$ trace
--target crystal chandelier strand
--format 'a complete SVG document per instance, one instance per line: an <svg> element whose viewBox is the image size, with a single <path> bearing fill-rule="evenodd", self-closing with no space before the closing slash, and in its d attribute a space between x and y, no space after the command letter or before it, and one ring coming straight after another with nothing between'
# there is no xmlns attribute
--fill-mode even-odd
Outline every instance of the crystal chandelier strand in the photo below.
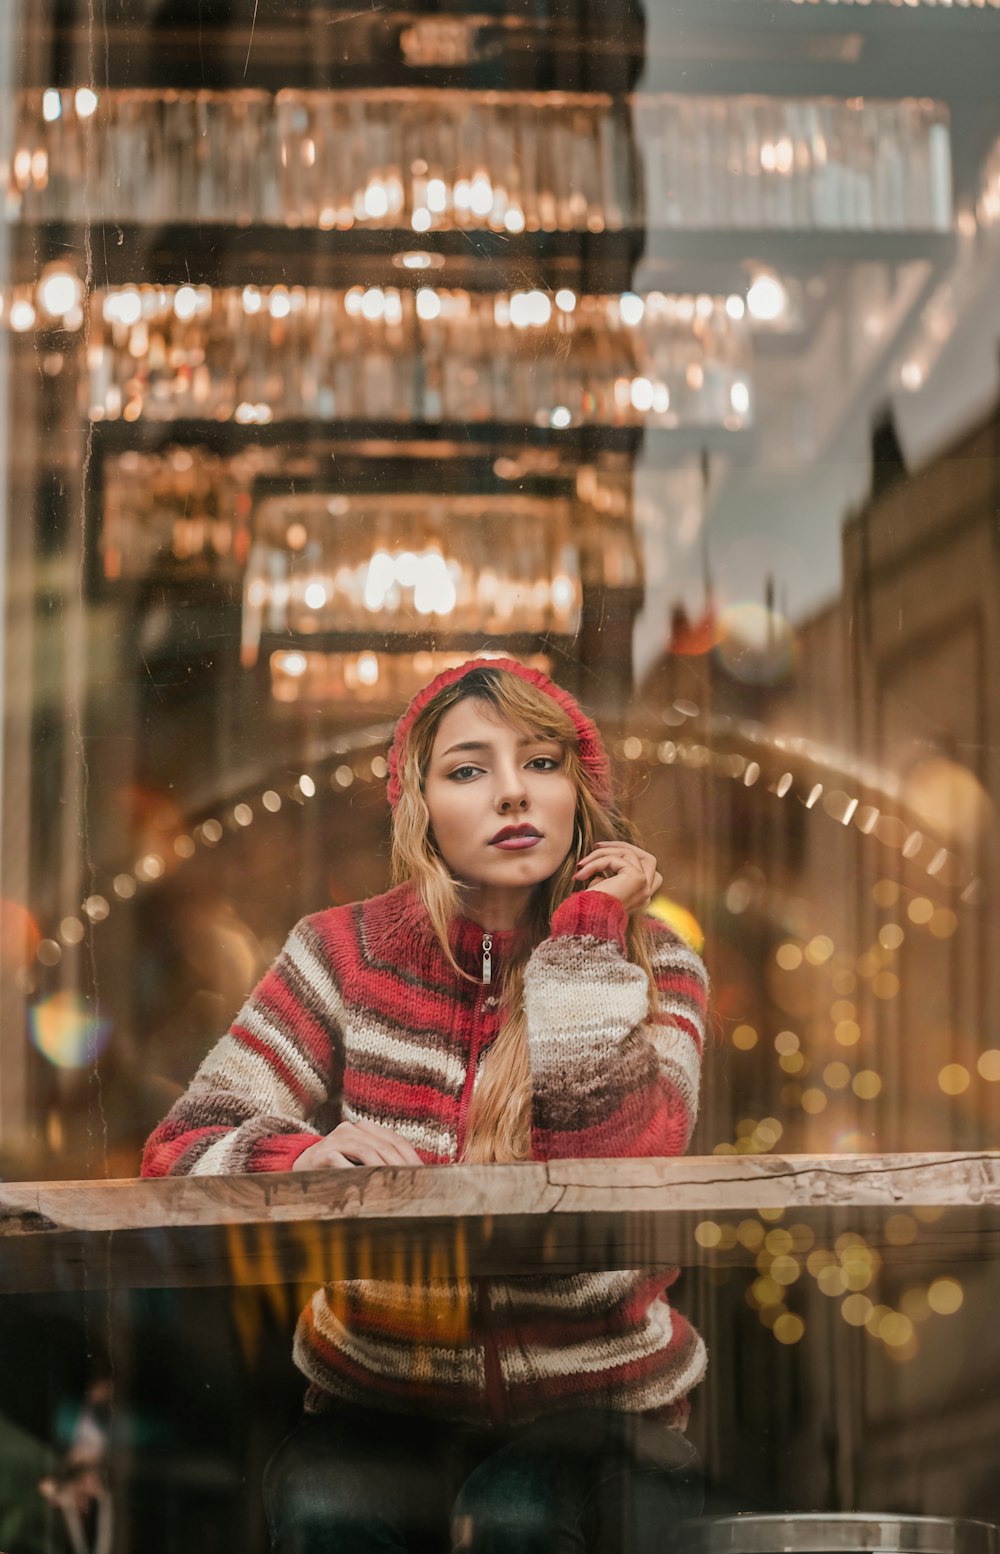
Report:
<svg viewBox="0 0 1000 1554"><path fill-rule="evenodd" d="M6 170L5 208L10 219L85 221L97 210L105 220L407 231L489 230L510 233L658 228L886 231L947 230L951 223L950 137L946 109L932 102L643 95L628 99L461 92L233 92L104 91L82 117L71 91L20 94L16 149Z"/></svg>
<svg viewBox="0 0 1000 1554"><path fill-rule="evenodd" d="M571 504L565 499L426 495L314 494L266 496L257 505L244 589L244 659L255 653L263 632L290 632L304 640L331 633L395 635L443 624L452 632L572 632L578 628L581 602L580 561L574 536ZM495 535L502 524L506 543L498 549Z"/></svg>
<svg viewBox="0 0 1000 1554"><path fill-rule="evenodd" d="M211 418L253 425L279 418L410 421L504 421L558 428L582 424L745 427L753 421L748 319L731 314L723 297L581 296L561 290L554 299L540 290L494 295L453 290L372 288L160 288L120 287L92 294L88 348L88 411L93 420Z"/></svg>

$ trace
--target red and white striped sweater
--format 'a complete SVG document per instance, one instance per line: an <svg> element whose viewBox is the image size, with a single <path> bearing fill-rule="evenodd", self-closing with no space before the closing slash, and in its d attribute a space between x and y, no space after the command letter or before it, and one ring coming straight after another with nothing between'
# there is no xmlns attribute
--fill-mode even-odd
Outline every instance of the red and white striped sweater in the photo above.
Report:
<svg viewBox="0 0 1000 1554"><path fill-rule="evenodd" d="M374 1121L408 1138L427 1164L459 1159L478 1061L498 1031L502 1016L489 985L460 980L449 965L412 884L380 896L306 917L144 1149L144 1176L284 1171L318 1135L310 1120L334 1098L342 1119ZM705 1345L664 1295L677 1270L631 1271L406 1284L354 1280L319 1290L298 1321L293 1357L309 1381L306 1409L319 1412L334 1399L456 1419L518 1423L561 1408L591 1405L636 1412L656 1411L681 1426L687 1418L686 1396L705 1371ZM660 1010L650 1019L645 973L626 958L626 912L608 893L582 890L563 902L526 966L524 984L532 1084L533 1158L674 1156L685 1151L696 1115L706 996L706 977L700 959L663 923L650 919ZM462 917L452 924L450 941L458 963L481 979L483 929ZM493 988L514 935L493 933Z"/></svg>

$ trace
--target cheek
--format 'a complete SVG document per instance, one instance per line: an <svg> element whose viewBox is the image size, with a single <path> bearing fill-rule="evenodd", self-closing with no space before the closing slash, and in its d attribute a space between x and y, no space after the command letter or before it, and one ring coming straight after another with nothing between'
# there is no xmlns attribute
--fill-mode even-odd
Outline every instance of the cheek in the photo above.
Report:
<svg viewBox="0 0 1000 1554"><path fill-rule="evenodd" d="M431 832L440 842L442 838L448 841L458 837L467 826L463 826L463 808L460 797L453 788L437 788L427 793L427 799Z"/></svg>
<svg viewBox="0 0 1000 1554"><path fill-rule="evenodd" d="M576 811L576 793L572 785L567 784L564 792L559 795L550 812L553 831L558 833L560 844L568 851L572 847L575 827Z"/></svg>

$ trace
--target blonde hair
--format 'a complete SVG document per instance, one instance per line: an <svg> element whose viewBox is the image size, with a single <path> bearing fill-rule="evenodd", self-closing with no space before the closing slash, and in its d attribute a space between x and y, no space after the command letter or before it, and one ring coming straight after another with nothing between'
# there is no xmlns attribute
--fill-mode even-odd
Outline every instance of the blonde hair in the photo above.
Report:
<svg viewBox="0 0 1000 1554"><path fill-rule="evenodd" d="M585 782L577 753L577 737L572 718L542 691L502 668L477 669L442 691L417 715L409 729L399 760L401 795L392 817L391 883L413 882L450 964L463 979L477 981L457 964L449 943L448 928L460 911L460 884L450 873L434 843L423 788L436 733L444 713L462 699L475 698L492 706L497 716L527 735L555 740L563 749L564 769L577 788L573 846L560 867L534 891L509 964L504 968L498 993L505 1016L500 1032L484 1058L471 1103L462 1159L469 1162L516 1161L531 1158L531 1087L523 993L524 968L535 946L548 936L552 913L571 894L576 863L598 842L621 839L635 844L640 839L633 823L614 808L601 805ZM627 935L628 958L643 968L648 979L651 1009L657 1005L657 991L651 964L651 939L640 912L630 914Z"/></svg>

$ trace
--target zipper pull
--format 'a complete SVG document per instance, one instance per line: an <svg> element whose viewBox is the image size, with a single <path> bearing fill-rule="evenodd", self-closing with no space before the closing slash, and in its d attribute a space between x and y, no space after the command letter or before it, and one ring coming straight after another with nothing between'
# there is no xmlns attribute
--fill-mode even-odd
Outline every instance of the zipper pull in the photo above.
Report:
<svg viewBox="0 0 1000 1554"><path fill-rule="evenodd" d="M483 964L482 969L482 985L491 985L492 977L492 964L491 960L492 942L492 934L484 933L482 943Z"/></svg>

